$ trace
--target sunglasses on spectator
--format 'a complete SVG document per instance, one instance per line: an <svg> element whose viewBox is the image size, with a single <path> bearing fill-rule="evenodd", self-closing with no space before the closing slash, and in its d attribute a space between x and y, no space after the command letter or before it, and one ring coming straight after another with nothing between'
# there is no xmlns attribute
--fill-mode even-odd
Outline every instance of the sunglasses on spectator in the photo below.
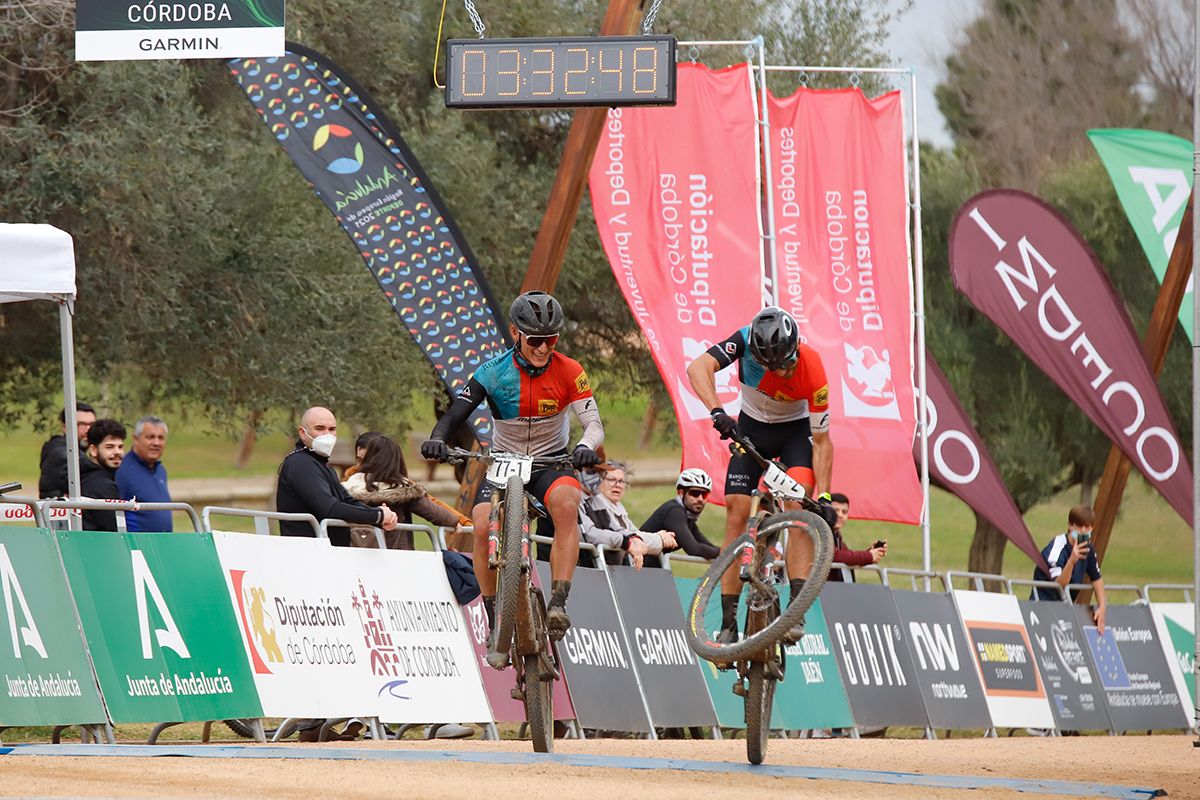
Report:
<svg viewBox="0 0 1200 800"><path fill-rule="evenodd" d="M697 498L707 498L710 492L700 489L690 489L685 492L688 497Z"/></svg>
<svg viewBox="0 0 1200 800"><path fill-rule="evenodd" d="M525 339L531 349L538 349L544 345L552 347L556 345L559 338L559 334L544 336L526 336Z"/></svg>
<svg viewBox="0 0 1200 800"><path fill-rule="evenodd" d="M614 485L619 486L628 485L628 480L621 478L612 478L607 477L603 478L604 482Z"/></svg>

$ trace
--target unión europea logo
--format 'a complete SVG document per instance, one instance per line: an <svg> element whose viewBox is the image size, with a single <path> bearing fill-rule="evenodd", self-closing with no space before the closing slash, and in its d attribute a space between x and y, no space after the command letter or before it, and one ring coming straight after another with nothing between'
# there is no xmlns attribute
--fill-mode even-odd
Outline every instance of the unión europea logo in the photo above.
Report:
<svg viewBox="0 0 1200 800"><path fill-rule="evenodd" d="M315 133L312 146L315 153L327 145L340 139L347 139L354 142L353 157L347 156L338 157L326 163L326 170L339 174L352 174L356 172L364 165L364 151L361 143L353 140L351 131L346 127L334 124L326 124L318 128Z"/></svg>

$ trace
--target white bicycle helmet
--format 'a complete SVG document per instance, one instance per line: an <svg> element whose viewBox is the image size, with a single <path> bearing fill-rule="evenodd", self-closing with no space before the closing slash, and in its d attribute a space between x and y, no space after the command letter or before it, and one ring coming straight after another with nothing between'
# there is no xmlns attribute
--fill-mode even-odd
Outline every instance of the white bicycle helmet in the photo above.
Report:
<svg viewBox="0 0 1200 800"><path fill-rule="evenodd" d="M700 489L710 492L712 491L712 481L709 475L704 471L698 468L689 468L681 472L676 483L676 489Z"/></svg>

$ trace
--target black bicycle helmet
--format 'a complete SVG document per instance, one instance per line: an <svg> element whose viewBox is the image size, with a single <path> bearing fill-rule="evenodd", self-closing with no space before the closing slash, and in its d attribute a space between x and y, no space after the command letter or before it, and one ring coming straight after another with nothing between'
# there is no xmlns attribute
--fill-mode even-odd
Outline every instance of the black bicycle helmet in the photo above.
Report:
<svg viewBox="0 0 1200 800"><path fill-rule="evenodd" d="M752 358L768 370L783 369L793 362L797 354L798 328L794 318L781 308L772 306L763 309L755 317L750 326L748 347Z"/></svg>
<svg viewBox="0 0 1200 800"><path fill-rule="evenodd" d="M517 296L510 309L510 321L521 334L528 336L544 336L558 334L564 326L564 315L561 305L554 297L544 291L529 291Z"/></svg>

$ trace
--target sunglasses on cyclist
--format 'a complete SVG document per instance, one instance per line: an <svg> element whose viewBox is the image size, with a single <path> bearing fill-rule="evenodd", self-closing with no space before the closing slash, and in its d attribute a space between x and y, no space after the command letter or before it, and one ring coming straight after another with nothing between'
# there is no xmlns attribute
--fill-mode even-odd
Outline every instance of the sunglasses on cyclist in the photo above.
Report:
<svg viewBox="0 0 1200 800"><path fill-rule="evenodd" d="M525 340L531 349L538 349L544 345L554 347L559 339L559 334L544 336L526 336Z"/></svg>
<svg viewBox="0 0 1200 800"><path fill-rule="evenodd" d="M709 496L709 492L705 490L701 489L688 489L685 493L688 497L695 498L706 498Z"/></svg>

